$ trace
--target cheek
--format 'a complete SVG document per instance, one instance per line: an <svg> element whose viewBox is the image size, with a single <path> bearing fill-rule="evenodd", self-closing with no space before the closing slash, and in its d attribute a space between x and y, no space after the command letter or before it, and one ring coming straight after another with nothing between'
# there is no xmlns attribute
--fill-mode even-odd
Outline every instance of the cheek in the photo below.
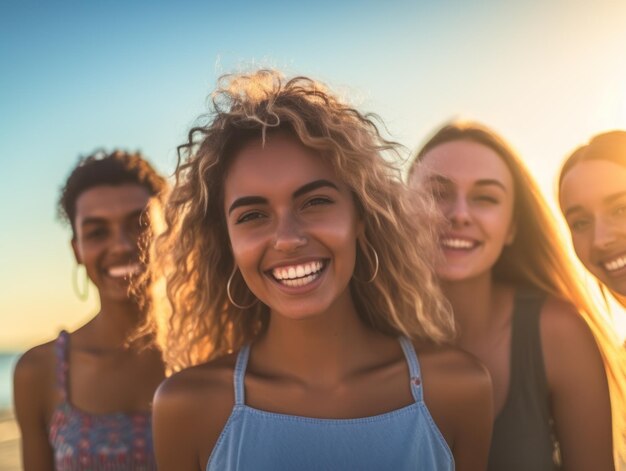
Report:
<svg viewBox="0 0 626 471"><path fill-rule="evenodd" d="M87 242L82 242L77 245L77 252L81 259L83 263L89 263L93 261L97 257L98 251L99 253L98 245L93 243Z"/></svg>
<svg viewBox="0 0 626 471"><path fill-rule="evenodd" d="M258 256L262 243L258 237L253 237L249 234L244 234L235 230L229 232L230 244L233 257L237 265L241 267L245 267L249 266L257 261Z"/></svg>
<svg viewBox="0 0 626 471"><path fill-rule="evenodd" d="M488 220L489 230L495 239L501 240L503 244L506 242L510 235L512 226L512 214L508 211L498 211L490 214Z"/></svg>
<svg viewBox="0 0 626 471"><path fill-rule="evenodd" d="M590 242L587 237L573 233L571 238L573 247L576 254L581 261L588 267L589 254L590 250Z"/></svg>

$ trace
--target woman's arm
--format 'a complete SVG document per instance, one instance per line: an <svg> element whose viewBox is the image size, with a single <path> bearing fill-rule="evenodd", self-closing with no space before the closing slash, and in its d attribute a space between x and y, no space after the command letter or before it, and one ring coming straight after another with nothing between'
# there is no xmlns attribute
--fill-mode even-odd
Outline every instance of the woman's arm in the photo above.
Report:
<svg viewBox="0 0 626 471"><path fill-rule="evenodd" d="M234 365L228 364L224 367L218 363L218 368L213 365L203 365L183 370L164 381L156 391L153 408L153 432L156 458L159 471L196 471L205 469L210 455L233 408L234 398L232 387L232 372Z"/></svg>
<svg viewBox="0 0 626 471"><path fill-rule="evenodd" d="M198 450L195 446L199 437L193 436L194 426L194 419L192 411L194 407L194 400L185 390L184 385L179 385L175 378L163 382L155 394L153 408L153 432L155 452L157 464L160 471L176 470L185 471L197 471L202 469L199 460Z"/></svg>
<svg viewBox="0 0 626 471"><path fill-rule="evenodd" d="M569 471L583 470L610 471L614 469L612 446L611 406L606 375L602 359L592 334L583 319L579 316L571 305L552 299L546 302L541 314L541 341L547 378L551 395L552 411L561 452L564 470Z"/></svg>
<svg viewBox="0 0 626 471"><path fill-rule="evenodd" d="M46 364L42 350L46 346L41 346L29 351L22 356L16 366L14 374L14 402L16 417L21 433L21 440L23 467L25 471L54 471L53 451L49 442L47 429L45 409L46 401L45 394L51 390L45 383L49 373L46 369Z"/></svg>

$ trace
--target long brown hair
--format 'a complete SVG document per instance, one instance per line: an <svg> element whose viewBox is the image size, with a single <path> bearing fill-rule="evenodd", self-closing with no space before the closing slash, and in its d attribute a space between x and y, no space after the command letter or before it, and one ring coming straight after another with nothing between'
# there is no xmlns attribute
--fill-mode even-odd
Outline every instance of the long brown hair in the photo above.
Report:
<svg viewBox="0 0 626 471"><path fill-rule="evenodd" d="M626 421L624 416L626 401L626 357L612 327L593 303L567 252L564 238L556 225L556 221L536 182L521 160L507 143L490 129L476 122L452 122L444 126L431 137L417 154L410 171L414 171L428 151L441 144L452 141L466 140L481 144L496 152L507 166L513 178L515 199L513 218L516 230L514 242L504 248L492 271L494 279L520 285L532 287L574 305L591 330L599 347L607 374L611 395L614 443L617 456L625 457L625 447Z"/></svg>

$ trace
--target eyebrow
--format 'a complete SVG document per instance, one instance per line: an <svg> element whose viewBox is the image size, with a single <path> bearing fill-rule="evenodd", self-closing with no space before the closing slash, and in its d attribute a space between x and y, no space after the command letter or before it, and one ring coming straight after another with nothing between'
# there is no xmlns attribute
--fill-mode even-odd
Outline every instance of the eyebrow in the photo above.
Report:
<svg viewBox="0 0 626 471"><path fill-rule="evenodd" d="M295 199L305 194L324 187L332 188L339 191L338 186L329 180L319 179L306 184L294 191L292 195L292 199ZM228 210L229 216L236 208L244 206L260 204L267 204L268 202L267 198L260 196L245 196L235 200L230 206Z"/></svg>
<svg viewBox="0 0 626 471"><path fill-rule="evenodd" d="M619 199L626 196L626 191L621 191L608 196L603 199L605 204L610 204ZM573 213L578 212L583 212L584 210L583 206L579 205L576 205L571 207L564 211L564 216L566 218Z"/></svg>
<svg viewBox="0 0 626 471"><path fill-rule="evenodd" d="M578 205L577 205L569 208L564 211L564 217L567 219L572 213L583 212L584 210L582 206Z"/></svg>
<svg viewBox="0 0 626 471"><path fill-rule="evenodd" d="M501 191L508 192L504 184L498 180L494 179L481 179L475 182L475 186L491 186L493 185L498 187L503 190ZM441 175L433 175L427 180L447 185L454 184L453 180Z"/></svg>
<svg viewBox="0 0 626 471"><path fill-rule="evenodd" d="M500 188L507 194L507 190L504 184L498 180L494 179L481 179L483 180L478 180L476 183L477 186L490 186L494 185Z"/></svg>
<svg viewBox="0 0 626 471"><path fill-rule="evenodd" d="M604 199L605 202L610 204L616 200L617 200L626 195L626 191L621 191L608 196Z"/></svg>
<svg viewBox="0 0 626 471"><path fill-rule="evenodd" d="M107 219L102 217L94 216L88 216L81 221L81 226L94 225L103 224L107 224ZM145 207L141 209L137 209L125 215L123 219L129 219L137 217L141 217L145 211Z"/></svg>

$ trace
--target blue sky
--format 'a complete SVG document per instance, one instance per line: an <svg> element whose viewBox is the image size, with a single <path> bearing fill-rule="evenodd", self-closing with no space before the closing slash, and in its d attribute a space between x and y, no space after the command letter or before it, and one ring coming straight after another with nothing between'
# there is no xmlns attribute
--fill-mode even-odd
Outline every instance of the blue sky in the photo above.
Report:
<svg viewBox="0 0 626 471"><path fill-rule="evenodd" d="M206 99L220 74L260 66L278 67L288 74L305 74L324 81L365 110L380 113L393 137L412 149L441 123L458 115L481 120L502 133L523 155L551 200L553 179L561 160L571 149L597 132L626 125L626 2L565 0L512 2L418 1L219 2L75 1L36 2L4 0L0 4L0 212L3 229L0 233L0 349L15 349L50 338L60 327L75 328L93 312L95 300L81 304L70 290L73 262L69 246L69 230L55 220L55 205L59 189L77 158L99 147L141 149L163 173L172 174L176 148L197 116L206 110Z"/></svg>

